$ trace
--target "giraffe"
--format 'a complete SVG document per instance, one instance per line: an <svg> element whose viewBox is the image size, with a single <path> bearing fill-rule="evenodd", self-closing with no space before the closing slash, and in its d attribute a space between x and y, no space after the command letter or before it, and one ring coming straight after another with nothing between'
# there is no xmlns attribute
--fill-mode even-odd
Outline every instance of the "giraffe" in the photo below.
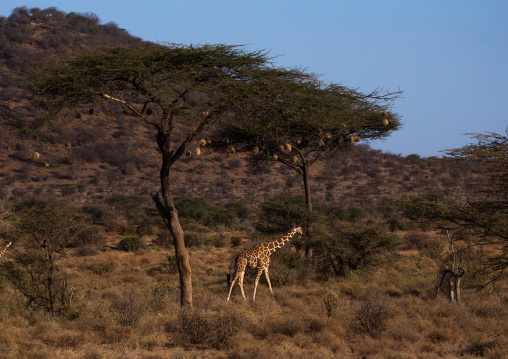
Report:
<svg viewBox="0 0 508 359"><path fill-rule="evenodd" d="M12 244L12 242L8 242L7 244L0 249L0 259L6 251L8 247Z"/></svg>
<svg viewBox="0 0 508 359"><path fill-rule="evenodd" d="M270 260L270 255L279 249L291 240L293 236L297 233L303 234L301 226L294 226L285 234L275 240L259 244L252 249L242 252L235 256L229 267L234 264L234 275L229 290L227 301L229 301L233 287L237 279L239 280L239 284L244 301L246 299L243 287L243 280L246 268L255 269L257 268L257 273L253 297L254 301L259 280L263 271L266 277L267 282L272 295L273 297L273 292L270 281L268 271ZM228 274L228 279L230 278Z"/></svg>

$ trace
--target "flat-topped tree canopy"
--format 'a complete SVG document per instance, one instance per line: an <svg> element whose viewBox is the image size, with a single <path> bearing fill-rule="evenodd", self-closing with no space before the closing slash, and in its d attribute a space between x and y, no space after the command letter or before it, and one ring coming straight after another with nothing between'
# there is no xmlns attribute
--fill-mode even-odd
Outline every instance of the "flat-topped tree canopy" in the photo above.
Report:
<svg viewBox="0 0 508 359"><path fill-rule="evenodd" d="M242 152L252 152L251 160L258 164L266 160L277 160L297 169L304 163L309 166L324 155L343 151L353 144L362 140L373 140L387 137L401 126L401 122L397 114L389 110L393 101L400 96L401 92L388 93L384 94L377 90L369 94L362 94L356 90L332 83L328 84L319 81L315 75L305 79L289 83L281 83L277 86L271 86L268 91L274 91L266 94L271 98L244 112L242 117L218 127L214 134L214 146L227 151Z"/></svg>
<svg viewBox="0 0 508 359"><path fill-rule="evenodd" d="M145 43L138 46L125 46L103 49L91 52L78 52L63 60L55 66L45 67L32 74L33 90L47 101L43 104L49 111L48 115L59 115L62 110L106 95L115 98L121 98L134 113L150 124L166 129L168 124L176 118L185 120L197 116L200 120L204 111L210 112L258 96L260 92L252 88L263 82L278 79L285 81L306 76L303 72L273 67L267 53L263 51L248 51L242 46L220 45L188 46L171 44L165 45ZM152 112L150 118L147 112L150 108ZM134 104L143 104L140 108Z"/></svg>

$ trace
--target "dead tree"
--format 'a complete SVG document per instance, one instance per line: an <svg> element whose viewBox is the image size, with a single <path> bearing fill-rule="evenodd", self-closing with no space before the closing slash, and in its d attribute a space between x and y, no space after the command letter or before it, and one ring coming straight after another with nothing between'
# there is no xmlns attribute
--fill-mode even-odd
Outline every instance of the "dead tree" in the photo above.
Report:
<svg viewBox="0 0 508 359"><path fill-rule="evenodd" d="M451 302L461 302L461 291L460 289L461 281L466 272L464 268L456 268L456 253L453 244L453 242L447 230L447 235L450 247L451 254L452 260L452 264L451 268L445 268L443 273L439 284L437 288L436 296L438 295L445 280L448 276L449 284L449 297Z"/></svg>

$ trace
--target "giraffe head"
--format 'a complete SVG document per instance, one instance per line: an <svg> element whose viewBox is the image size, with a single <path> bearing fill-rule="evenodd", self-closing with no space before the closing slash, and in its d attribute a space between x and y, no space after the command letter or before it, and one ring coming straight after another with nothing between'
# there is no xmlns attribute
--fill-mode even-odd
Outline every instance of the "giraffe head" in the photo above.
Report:
<svg viewBox="0 0 508 359"><path fill-rule="evenodd" d="M293 228L294 234L298 233L302 235L304 235L303 231L301 226L297 225L296 224Z"/></svg>

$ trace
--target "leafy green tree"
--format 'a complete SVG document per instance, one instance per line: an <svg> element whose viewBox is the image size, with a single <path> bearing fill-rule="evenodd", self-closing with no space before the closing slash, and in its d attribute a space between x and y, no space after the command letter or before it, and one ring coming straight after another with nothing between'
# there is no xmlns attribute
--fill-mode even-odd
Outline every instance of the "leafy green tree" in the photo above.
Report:
<svg viewBox="0 0 508 359"><path fill-rule="evenodd" d="M379 90L366 95L357 91L340 85L323 83L315 77L290 84L282 84L269 88L274 91L268 94L269 100L250 108L243 117L238 118L224 126L218 128L213 137L215 146L232 153L241 152L250 152L253 164L258 165L266 161L277 161L291 168L301 175L307 210L305 225L306 236L310 237L312 212L311 190L309 176L311 169L322 159L340 154L361 140L371 140L384 138L400 127L400 121L397 115L389 110L391 103L400 96L400 92L382 94Z"/></svg>
<svg viewBox="0 0 508 359"><path fill-rule="evenodd" d="M263 51L247 51L244 47L223 45L185 46L145 43L139 46L109 48L91 52L77 53L54 66L43 68L32 76L33 90L40 98L46 114L37 124L63 117L73 109L79 110L81 106L95 102L114 102L122 105L124 110L155 130L157 144L161 154L160 181L161 185L160 192L152 195L160 214L172 236L175 246L175 253L180 277L181 301L182 306L192 306L192 283L189 256L184 244L184 235L175 206L171 189L170 172L177 161L193 147L199 147L202 134L220 119L234 120L247 117L243 112L271 99L267 94L272 86L300 81L310 76L301 71L278 68L270 64L270 58Z"/></svg>

